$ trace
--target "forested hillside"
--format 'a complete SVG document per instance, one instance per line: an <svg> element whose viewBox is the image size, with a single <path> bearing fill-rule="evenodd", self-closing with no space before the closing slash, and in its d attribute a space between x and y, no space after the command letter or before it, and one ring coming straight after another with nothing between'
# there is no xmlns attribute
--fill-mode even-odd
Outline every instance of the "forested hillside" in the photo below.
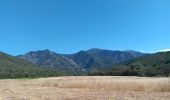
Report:
<svg viewBox="0 0 170 100"><path fill-rule="evenodd" d="M89 75L108 75L125 76L170 76L170 52L160 52L158 53L145 55L145 56L134 59L135 60L127 61L125 62L112 67L113 68L105 68L96 70L89 73Z"/></svg>
<svg viewBox="0 0 170 100"><path fill-rule="evenodd" d="M30 77L28 78L40 77L57 76L63 74L57 71L54 71L52 70L39 67L38 66L26 61L22 59L19 59L10 55L6 54L2 52L0 52L0 78L21 78Z"/></svg>

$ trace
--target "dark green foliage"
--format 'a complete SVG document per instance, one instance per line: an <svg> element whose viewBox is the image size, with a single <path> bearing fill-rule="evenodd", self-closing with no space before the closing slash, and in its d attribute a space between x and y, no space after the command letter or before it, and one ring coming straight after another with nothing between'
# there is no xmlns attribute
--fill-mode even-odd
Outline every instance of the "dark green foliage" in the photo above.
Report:
<svg viewBox="0 0 170 100"><path fill-rule="evenodd" d="M170 52L161 52L163 53L159 53L146 55L142 57L137 58L131 61L127 61L123 63L117 65L111 68L108 68L104 70L99 69L98 71L89 73L89 75L108 75L125 76L150 76L148 77L157 76L170 76Z"/></svg>
<svg viewBox="0 0 170 100"><path fill-rule="evenodd" d="M19 59L15 57L8 55L4 53L0 52L0 78L31 78L42 77L57 76L61 75L64 73L59 73L59 72L54 70L54 71L50 69L45 68L41 68L33 64L21 59Z"/></svg>

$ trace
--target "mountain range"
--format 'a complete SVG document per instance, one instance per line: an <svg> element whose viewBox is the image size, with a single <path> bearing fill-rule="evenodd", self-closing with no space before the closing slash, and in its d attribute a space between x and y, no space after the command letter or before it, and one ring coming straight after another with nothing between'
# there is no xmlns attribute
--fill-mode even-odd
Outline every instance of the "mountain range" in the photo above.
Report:
<svg viewBox="0 0 170 100"><path fill-rule="evenodd" d="M144 53L133 51L128 50L126 51L116 51L100 49L92 48L94 49L86 50L88 51L83 51L83 50L73 54L60 54L53 52L49 50L32 51L25 54L26 55L20 55L16 57L23 59L39 66L44 67L56 69L67 71L75 71L73 72L82 71L87 71L92 70L96 68L105 67L111 67L116 64L129 60L131 60L137 57L139 57L145 55Z"/></svg>
<svg viewBox="0 0 170 100"><path fill-rule="evenodd" d="M170 76L170 52L160 52L151 54L138 52L137 51L129 50L123 51L115 50L117 51L101 49L94 48L85 51L83 50L76 53L70 54L61 54L51 51L47 49L46 50L32 51L25 54L24 55L12 56L8 54L1 52L0 53L0 78L8 78L29 77L46 77L50 76L69 75L109 75L138 76Z"/></svg>

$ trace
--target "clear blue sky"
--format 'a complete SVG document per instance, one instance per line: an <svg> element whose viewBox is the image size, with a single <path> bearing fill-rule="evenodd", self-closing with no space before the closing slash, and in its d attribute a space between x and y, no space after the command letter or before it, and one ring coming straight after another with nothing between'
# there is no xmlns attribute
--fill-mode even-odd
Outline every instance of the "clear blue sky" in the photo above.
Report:
<svg viewBox="0 0 170 100"><path fill-rule="evenodd" d="M0 0L0 51L2 51L13 55L22 54L34 50L49 49L56 52L63 53L72 53L76 52L80 50L86 50L92 48L99 48L115 50L125 50L129 49L132 50L136 50L146 52L154 52L161 49L165 49L170 48L170 0Z"/></svg>

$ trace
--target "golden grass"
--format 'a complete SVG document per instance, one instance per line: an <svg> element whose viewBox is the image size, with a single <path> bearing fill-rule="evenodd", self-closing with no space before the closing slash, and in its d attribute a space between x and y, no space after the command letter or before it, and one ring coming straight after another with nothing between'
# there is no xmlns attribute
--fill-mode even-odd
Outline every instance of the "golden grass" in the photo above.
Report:
<svg viewBox="0 0 170 100"><path fill-rule="evenodd" d="M73 76L69 77L60 77L48 78L44 78L25 80L0 80L0 100L151 100L149 99L156 100L170 100L170 78L157 78L135 77L127 77L105 76L82 76L78 77Z"/></svg>
<svg viewBox="0 0 170 100"><path fill-rule="evenodd" d="M130 77L110 77L106 76L104 77L76 77L66 78L61 82L59 87L66 88L83 88L100 89L108 89L118 91L118 90L127 91L132 91L149 92L166 92L170 91L170 79L168 78L148 78Z"/></svg>

